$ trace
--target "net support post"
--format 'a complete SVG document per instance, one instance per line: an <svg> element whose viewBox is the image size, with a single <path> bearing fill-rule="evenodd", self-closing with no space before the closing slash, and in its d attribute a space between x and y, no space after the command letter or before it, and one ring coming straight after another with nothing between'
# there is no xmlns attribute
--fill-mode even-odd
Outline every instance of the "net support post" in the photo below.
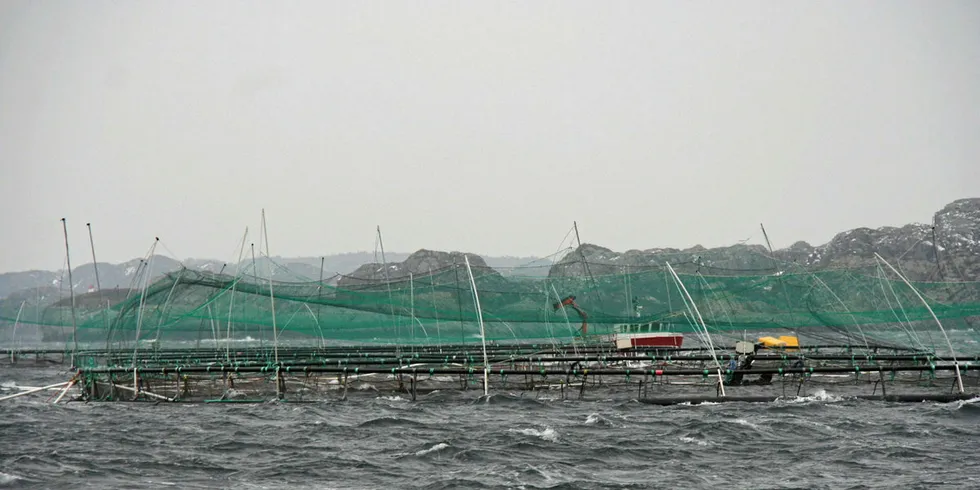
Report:
<svg viewBox="0 0 980 490"><path fill-rule="evenodd" d="M945 338L953 360L958 390L962 395L965 391L956 355L950 340L942 324L927 301L905 276L883 258L875 251L875 257L883 263L903 281L924 305L931 315Z"/></svg>
<svg viewBox="0 0 980 490"><path fill-rule="evenodd" d="M483 382L484 392L484 396L488 396L488 390L489 368L487 354L486 350L485 331L484 323L478 293L468 257L468 255L464 255L465 263L471 284L473 296L479 323L481 336L482 350L484 365L484 377Z"/></svg>

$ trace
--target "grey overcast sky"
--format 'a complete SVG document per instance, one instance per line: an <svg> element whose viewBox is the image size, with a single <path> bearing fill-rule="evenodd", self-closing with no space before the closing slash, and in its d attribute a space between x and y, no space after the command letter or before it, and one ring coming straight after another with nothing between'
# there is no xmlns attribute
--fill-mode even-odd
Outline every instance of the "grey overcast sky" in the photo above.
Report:
<svg viewBox="0 0 980 490"><path fill-rule="evenodd" d="M118 262L144 255L156 235L176 256L232 260L246 225L257 243L260 210L266 208L272 255L314 255L374 249L376 225L381 225L387 250L409 252L421 248L515 255L550 255L576 219L585 241L616 249L726 245L748 238L761 242L760 221L778 247L800 239L822 244L844 229L930 221L933 213L953 199L980 196L980 1L654 1L572 2L88 1L84 2L7 0L0 3L0 221L3 239L0 271L61 268L64 256L60 218L67 217L74 266L90 260L85 222L92 222L100 261Z"/></svg>

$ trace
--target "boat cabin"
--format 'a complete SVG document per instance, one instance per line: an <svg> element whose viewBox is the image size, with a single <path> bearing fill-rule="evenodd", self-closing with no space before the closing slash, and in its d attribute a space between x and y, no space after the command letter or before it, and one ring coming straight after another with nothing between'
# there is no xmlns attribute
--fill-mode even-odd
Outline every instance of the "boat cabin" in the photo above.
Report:
<svg viewBox="0 0 980 490"><path fill-rule="evenodd" d="M641 347L670 348L680 348L683 342L683 334L669 331L673 325L652 321L650 322L615 324L613 330L613 341L618 349L627 349Z"/></svg>
<svg viewBox="0 0 980 490"><path fill-rule="evenodd" d="M659 322L651 321L652 322L638 323L616 324L614 329L616 333L639 333L662 332L666 330L663 324Z"/></svg>

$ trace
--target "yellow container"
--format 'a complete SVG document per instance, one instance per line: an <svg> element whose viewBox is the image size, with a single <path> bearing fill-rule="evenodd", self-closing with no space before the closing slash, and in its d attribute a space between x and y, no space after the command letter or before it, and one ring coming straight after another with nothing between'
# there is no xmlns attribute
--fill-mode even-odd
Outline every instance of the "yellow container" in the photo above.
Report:
<svg viewBox="0 0 980 490"><path fill-rule="evenodd" d="M760 337L757 342L761 344L766 348L779 348L786 347L786 342L780 339L774 338L776 337L767 336L765 337Z"/></svg>
<svg viewBox="0 0 980 490"><path fill-rule="evenodd" d="M797 337L793 336L780 336L778 339L786 343L785 347L788 349L799 349L799 342Z"/></svg>

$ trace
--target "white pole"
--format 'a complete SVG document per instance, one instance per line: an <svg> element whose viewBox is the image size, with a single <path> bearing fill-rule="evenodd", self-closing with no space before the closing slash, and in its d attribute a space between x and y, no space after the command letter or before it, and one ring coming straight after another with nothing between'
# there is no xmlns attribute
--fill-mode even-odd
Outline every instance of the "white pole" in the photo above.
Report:
<svg viewBox="0 0 980 490"><path fill-rule="evenodd" d="M919 345L923 350L928 350L919 338L912 325L911 321L908 316L890 281L888 281L885 272L879 263L876 267L876 274L880 279L880 286L882 290L883 296L887 304L902 327L912 342ZM905 320L905 322L895 313L889 298L889 291L894 299ZM884 289L886 284L888 285L888 290Z"/></svg>
<svg viewBox="0 0 980 490"><path fill-rule="evenodd" d="M15 360L15 351L17 350L16 333L18 323L22 313L24 307L26 303L26 300L24 300L21 305L18 311L16 319L13 327L12 338L13 347L10 354L12 364Z"/></svg>
<svg viewBox="0 0 980 490"><path fill-rule="evenodd" d="M271 254L269 250L268 237L265 214L264 209L262 209L262 222L263 234L266 247L265 251L267 259L269 285L272 320L274 336L274 354L275 362L278 366L279 361L278 354L278 332L276 322L275 302L274 299L272 275Z"/></svg>
<svg viewBox="0 0 980 490"><path fill-rule="evenodd" d="M958 363L955 352L953 348L950 340L944 328L936 315L926 300L913 285L909 282L907 278L896 269L876 252L875 257L889 267L913 292L928 310L937 324L945 339L950 350L950 353L953 359L958 387L960 394L965 392Z"/></svg>
<svg viewBox="0 0 980 490"><path fill-rule="evenodd" d="M182 266L165 300L164 304L160 310L160 318L155 337L155 347L159 349L159 342L162 324L165 322L165 315L173 294L177 286L182 275L186 268Z"/></svg>
<svg viewBox="0 0 980 490"><path fill-rule="evenodd" d="M717 369L719 387L720 393L722 397L726 396L724 386L720 363L717 359L710 334L707 330L707 328L702 316L692 298L681 280L669 263L670 262L665 262L668 269L685 296L686 296L694 310L701 325L704 330L709 346L712 357L716 363Z"/></svg>
<svg viewBox="0 0 980 490"><path fill-rule="evenodd" d="M488 395L488 384L489 368L486 350L485 331L481 308L475 281L467 255L464 255L464 258L471 284L475 304L477 310L480 328L484 363L484 396Z"/></svg>
<svg viewBox="0 0 980 490"><path fill-rule="evenodd" d="M155 248L159 242L159 238L157 237L150 249L148 263L143 272L144 275L137 315L137 327L134 339L134 349L132 363L134 370L137 362L137 354L139 346L139 340L141 333L141 329L143 318L143 308L145 304L145 300L146 292L152 271L152 263L154 258Z"/></svg>
<svg viewBox="0 0 980 490"><path fill-rule="evenodd" d="M252 275L255 279L255 283L258 284L259 279L255 256L255 244L251 242L250 246L251 258L251 269ZM260 350L264 353L264 336L261 327L259 323L258 328ZM261 231L260 233L260 240L261 238ZM261 240L260 242L260 248L261 246ZM244 309L243 312L244 315Z"/></svg>
<svg viewBox="0 0 980 490"><path fill-rule="evenodd" d="M415 338L415 334L414 329L416 318L415 320L414 299L414 280L413 273L409 271L410 287L410 306L411 328L411 336L414 350Z"/></svg>
<svg viewBox="0 0 980 490"><path fill-rule="evenodd" d="M322 330L319 324L319 318L322 307L322 296L323 274L325 258L321 256L320 270L319 275L319 279L317 289L318 296L317 294L318 307L316 315L314 319L317 327L320 332L320 348L324 347L324 340ZM307 306L308 310L310 308Z"/></svg>
<svg viewBox="0 0 980 490"><path fill-rule="evenodd" d="M153 398L160 399L168 401L174 401L174 399L161 395L145 391L146 390L139 390L137 395L141 395L148 396ZM132 392L138 392L135 389L127 386L116 384L111 384L114 388L123 389Z"/></svg>
<svg viewBox="0 0 980 490"><path fill-rule="evenodd" d="M232 320L234 300L237 284L241 269L241 263L244 250L244 244L248 235L248 227L246 226L240 246L240 250L238 255L238 259L236 263L235 276L232 285L229 303L228 322L226 332L227 330L226 358L226 362L230 363L230 347L232 327ZM254 251L253 253L253 270L254 268ZM252 273L257 275L254 269ZM210 303L209 305L209 316L210 314Z"/></svg>
<svg viewBox="0 0 980 490"><path fill-rule="evenodd" d="M37 388L32 389L15 394L0 397L0 401L2 401L22 396L63 386L69 384L69 382L64 382Z"/></svg>
<svg viewBox="0 0 980 490"><path fill-rule="evenodd" d="M74 366L74 360L77 349L77 326L75 312L75 302L73 290L74 288L70 258L70 254L66 223L66 219L62 218L66 252L67 269L69 280L69 289L71 300L72 339L73 345L71 357L71 365Z"/></svg>
<svg viewBox="0 0 980 490"><path fill-rule="evenodd" d="M103 326L106 331L106 353L109 354L110 344L110 337L108 315L109 306L102 293L100 279L92 230L91 223L86 223L90 240L90 245L92 253L94 272L95 270L96 285L100 298L99 302L100 308L105 307L102 311L103 315Z"/></svg>
<svg viewBox="0 0 980 490"><path fill-rule="evenodd" d="M311 315L311 316L315 323L315 325L319 333L319 341L318 346L323 348L325 344L324 345L325 340L322 329L317 318L316 314L314 314L311 308L305 302L303 304Z"/></svg>
<svg viewBox="0 0 980 490"><path fill-rule="evenodd" d="M441 350L441 335L439 318L438 311L438 306L436 302L436 291L434 285L434 278L432 274L432 269L430 265L429 269L430 283L432 291L433 311L435 316L435 320L437 331L437 335L438 343Z"/></svg>
<svg viewBox="0 0 980 490"><path fill-rule="evenodd" d="M867 339L857 320L847 307L840 297L818 276L814 273L808 271L804 268L803 270L809 273L811 277L812 277L832 295L841 306L847 314L849 314L854 322L859 332L867 350L871 350L867 340ZM801 265L797 264L798 267L803 268Z"/></svg>
<svg viewBox="0 0 980 490"><path fill-rule="evenodd" d="M216 350L220 349L217 338L217 330L215 326L215 322L210 302L207 306L212 334L214 342L215 348Z"/></svg>
<svg viewBox="0 0 980 490"><path fill-rule="evenodd" d="M386 285L389 303L389 309L393 324L395 328L396 345L396 355L400 354L400 331L398 321L395 315L389 273L385 253L382 234L380 228L380 224L377 227L377 238L381 253L382 259L382 267L384 280Z"/></svg>
<svg viewBox="0 0 980 490"><path fill-rule="evenodd" d="M76 384L77 380L78 379L72 379L69 383L61 392L58 396L52 403L52 404L56 404L60 402L60 401L67 393L70 389L70 388Z"/></svg>

